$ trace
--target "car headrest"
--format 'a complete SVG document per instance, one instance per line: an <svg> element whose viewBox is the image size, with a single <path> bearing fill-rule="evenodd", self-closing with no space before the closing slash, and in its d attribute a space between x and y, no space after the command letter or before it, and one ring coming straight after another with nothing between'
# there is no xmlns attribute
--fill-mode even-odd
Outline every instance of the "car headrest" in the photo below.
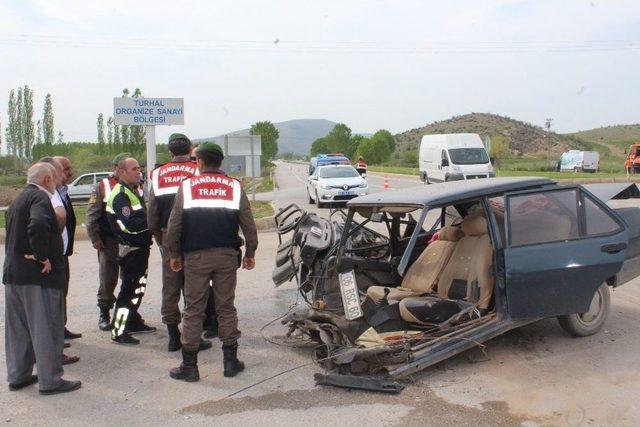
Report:
<svg viewBox="0 0 640 427"><path fill-rule="evenodd" d="M468 236L474 236L483 235L488 233L487 222L485 218L481 216L466 216L461 225L463 233Z"/></svg>
<svg viewBox="0 0 640 427"><path fill-rule="evenodd" d="M456 242L460 240L465 234L460 228L449 226L445 226L440 229L438 239L444 241Z"/></svg>

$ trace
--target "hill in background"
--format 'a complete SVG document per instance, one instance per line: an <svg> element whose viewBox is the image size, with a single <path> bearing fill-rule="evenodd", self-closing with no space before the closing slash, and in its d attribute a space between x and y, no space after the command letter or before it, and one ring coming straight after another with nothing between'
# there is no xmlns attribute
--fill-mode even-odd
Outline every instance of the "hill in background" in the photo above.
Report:
<svg viewBox="0 0 640 427"><path fill-rule="evenodd" d="M308 155L310 151L312 143L317 139L326 136L333 128L337 123L324 119L298 119L274 123L273 124L279 130L278 149L278 154L291 153L303 155ZM226 135L249 135L250 128L231 132ZM199 138L193 141L205 140L209 138Z"/></svg>
<svg viewBox="0 0 640 427"><path fill-rule="evenodd" d="M622 155L629 146L633 143L640 142L640 124L633 124L631 125L616 125L603 127L572 133L571 135L577 138L597 144L610 147L612 154L617 154Z"/></svg>
<svg viewBox="0 0 640 427"><path fill-rule="evenodd" d="M547 154L547 132L540 127L504 116L486 113L473 113L459 116L455 116L450 119L436 122L395 135L398 150L402 152L418 150L422 135L429 134L462 133L478 133L483 139L487 137L493 138L499 135L504 136L509 143L509 148L513 155L522 156L541 156ZM594 144L571 135L565 135L551 132L549 136L552 146L551 151L555 156L569 149L591 150L599 148Z"/></svg>

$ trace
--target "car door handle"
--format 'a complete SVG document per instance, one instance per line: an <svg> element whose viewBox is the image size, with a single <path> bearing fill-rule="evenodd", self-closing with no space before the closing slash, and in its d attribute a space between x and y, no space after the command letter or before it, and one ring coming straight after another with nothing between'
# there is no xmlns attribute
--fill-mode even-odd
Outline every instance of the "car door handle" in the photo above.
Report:
<svg viewBox="0 0 640 427"><path fill-rule="evenodd" d="M609 253L613 254L618 253L626 249L627 249L627 243L621 242L617 242L619 243L608 244L602 245L600 249L603 252Z"/></svg>

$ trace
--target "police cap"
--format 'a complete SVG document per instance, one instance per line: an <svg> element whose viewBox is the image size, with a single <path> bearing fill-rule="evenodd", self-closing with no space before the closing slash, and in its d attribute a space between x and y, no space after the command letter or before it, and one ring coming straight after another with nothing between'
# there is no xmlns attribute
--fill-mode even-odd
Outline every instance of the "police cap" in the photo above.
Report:
<svg viewBox="0 0 640 427"><path fill-rule="evenodd" d="M217 154L224 158L223 150L222 149L219 145L215 143L210 141L207 141L202 143L198 146L197 151L201 153L204 152L208 152Z"/></svg>

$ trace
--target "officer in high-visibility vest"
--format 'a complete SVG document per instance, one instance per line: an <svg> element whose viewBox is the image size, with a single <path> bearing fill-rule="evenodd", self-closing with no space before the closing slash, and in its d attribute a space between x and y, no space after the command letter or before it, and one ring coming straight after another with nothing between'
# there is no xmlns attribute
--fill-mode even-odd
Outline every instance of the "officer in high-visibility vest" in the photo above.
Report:
<svg viewBox="0 0 640 427"><path fill-rule="evenodd" d="M196 153L199 174L182 182L169 219L166 238L171 258L171 266L174 271L184 270L185 280L184 290L185 304L181 342L183 360L180 366L171 370L170 376L175 379L191 382L199 380L197 355L210 280L212 280L218 321L218 334L222 343L224 376L231 377L243 370L245 366L237 357L239 332L237 313L234 303L238 267L253 269L255 265L255 253L258 243L256 227L249 202L238 180L228 177L220 168L224 156L221 147L211 141L200 144ZM240 228L246 241L245 258L241 257L242 238L238 234Z"/></svg>
<svg viewBox="0 0 640 427"><path fill-rule="evenodd" d="M141 178L139 165L136 159L128 157L119 161L117 168L118 183L114 186L109 197L106 209L112 232L119 238L119 263L121 271L121 286L115 305L115 310L112 323L112 342L120 344L139 344L139 340L130 335L134 333L154 332L156 328L146 325L138 312L146 288L148 263L151 241L151 234L147 225L147 214L144 200L136 190Z"/></svg>
<svg viewBox="0 0 640 427"><path fill-rule="evenodd" d="M97 296L97 302L100 312L98 324L100 330L107 331L111 329L110 311L115 301L115 289L117 285L119 269L118 260L118 240L111 230L107 216L106 207L112 188L119 182L116 174L118 162L126 157L131 157L131 153L119 153L112 161L113 173L103 179L93 187L87 210L86 229L93 246L97 250L99 265L99 286Z"/></svg>
<svg viewBox="0 0 640 427"><path fill-rule="evenodd" d="M181 349L179 324L181 319L179 303L184 283L184 275L182 271L174 272L170 266L169 250L166 244L166 231L168 221L177 191L184 180L195 175L197 171L197 163L190 160L191 142L187 136L175 132L169 138L168 147L171 157L170 161L152 171L148 208L148 221L149 227L160 249L162 260L162 301L161 310L162 320L167 326L169 338L168 351L172 352ZM212 347L211 341L201 340L199 350L207 349Z"/></svg>

